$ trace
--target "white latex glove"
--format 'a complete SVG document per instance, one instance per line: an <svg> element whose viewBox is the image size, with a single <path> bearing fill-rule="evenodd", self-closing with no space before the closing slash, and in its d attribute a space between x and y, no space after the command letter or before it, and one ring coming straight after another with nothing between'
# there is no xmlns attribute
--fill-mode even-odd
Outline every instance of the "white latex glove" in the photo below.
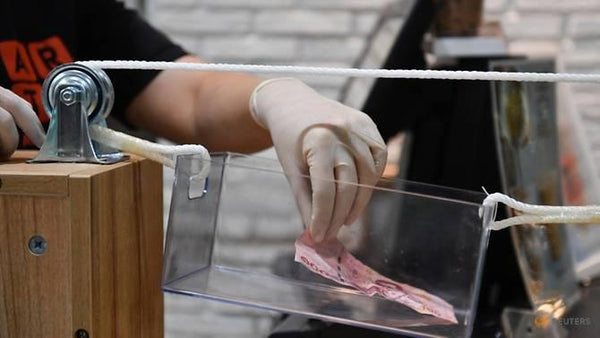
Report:
<svg viewBox="0 0 600 338"><path fill-rule="evenodd" d="M20 97L7 89L0 87L0 160L10 157L17 147L19 142L19 134L17 130L17 126L22 130L37 147L41 147L45 139L45 133L41 123L32 108L30 103Z"/></svg>
<svg viewBox="0 0 600 338"><path fill-rule="evenodd" d="M279 78L262 82L254 91L250 100L250 108L253 116L257 123L269 130L279 159L290 183L305 224L310 228L313 239L317 241L335 237L342 224L352 224L368 203L372 190L354 185L340 183L336 184L333 180L363 185L375 185L383 171L387 157L386 146L374 123L366 114L324 97L297 79L289 78ZM310 181L305 176L310 174Z"/></svg>

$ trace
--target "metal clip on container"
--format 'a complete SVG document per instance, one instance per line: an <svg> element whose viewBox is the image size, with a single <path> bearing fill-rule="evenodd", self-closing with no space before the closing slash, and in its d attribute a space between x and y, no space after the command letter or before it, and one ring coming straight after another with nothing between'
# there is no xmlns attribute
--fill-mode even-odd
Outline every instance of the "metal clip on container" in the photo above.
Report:
<svg viewBox="0 0 600 338"><path fill-rule="evenodd" d="M92 141L89 132L89 126L93 124L106 125L105 119L109 114L114 102L114 91L111 81L104 71L77 64L67 64L55 68L48 76L44 82L42 90L42 99L44 108L50 118L50 123L46 140L39 153L31 162L82 162L104 164L111 164L125 159L127 156L113 149Z"/></svg>

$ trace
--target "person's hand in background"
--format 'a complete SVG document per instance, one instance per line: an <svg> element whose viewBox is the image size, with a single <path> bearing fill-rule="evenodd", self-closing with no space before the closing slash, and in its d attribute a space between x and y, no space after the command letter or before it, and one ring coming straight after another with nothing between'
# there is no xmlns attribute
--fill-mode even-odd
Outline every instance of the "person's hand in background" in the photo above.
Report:
<svg viewBox="0 0 600 338"><path fill-rule="evenodd" d="M262 82L254 91L250 100L251 111L256 122L268 129L271 135L277 154L294 192L305 225L309 226L313 240L318 241L334 237L343 224L352 224L367 205L371 195L371 189L355 185L375 185L382 173L387 159L386 145L373 122L366 114L324 97L300 81L292 78L280 78ZM350 184L337 183L333 180L352 183ZM306 179L306 175L310 175L310 180Z"/></svg>
<svg viewBox="0 0 600 338"><path fill-rule="evenodd" d="M22 130L37 147L41 147L45 139L45 133L41 123L29 103L11 91L0 86L0 160L4 160L11 156L18 146L19 140L19 135L17 126Z"/></svg>

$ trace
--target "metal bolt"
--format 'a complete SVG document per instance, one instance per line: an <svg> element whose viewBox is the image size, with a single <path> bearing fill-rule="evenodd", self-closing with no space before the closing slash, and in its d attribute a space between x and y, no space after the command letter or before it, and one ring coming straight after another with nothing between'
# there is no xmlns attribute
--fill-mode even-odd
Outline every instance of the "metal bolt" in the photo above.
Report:
<svg viewBox="0 0 600 338"><path fill-rule="evenodd" d="M47 242L44 237L43 237L39 235L34 235L36 236L31 237L28 243L28 246L31 253L35 255L43 255L45 252L47 248Z"/></svg>
<svg viewBox="0 0 600 338"><path fill-rule="evenodd" d="M68 105L72 104L75 100L75 94L72 90L67 88L67 89L62 90L60 97L62 102Z"/></svg>
<svg viewBox="0 0 600 338"><path fill-rule="evenodd" d="M89 338L89 335L87 331L83 329L80 329L75 332L75 338Z"/></svg>

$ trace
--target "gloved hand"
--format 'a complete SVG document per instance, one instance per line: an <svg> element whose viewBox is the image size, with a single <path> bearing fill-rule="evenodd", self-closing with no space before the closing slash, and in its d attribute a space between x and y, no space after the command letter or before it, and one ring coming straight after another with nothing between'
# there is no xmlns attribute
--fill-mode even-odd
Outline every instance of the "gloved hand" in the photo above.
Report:
<svg viewBox="0 0 600 338"><path fill-rule="evenodd" d="M29 103L11 91L0 86L0 160L10 157L17 147L19 142L19 134L17 130L17 126L24 132L37 147L41 147L45 139L45 133L41 123Z"/></svg>
<svg viewBox="0 0 600 338"><path fill-rule="evenodd" d="M363 185L374 185L382 174L387 158L386 146L374 123L366 114L324 97L300 81L292 78L279 78L262 82L254 91L250 100L250 109L256 122L270 131L276 152L294 192L296 200L305 224L310 228L313 239L319 241L335 237L342 224L352 224L368 203L372 190L340 182L336 184L333 180ZM306 179L305 175L310 175L310 181Z"/></svg>

